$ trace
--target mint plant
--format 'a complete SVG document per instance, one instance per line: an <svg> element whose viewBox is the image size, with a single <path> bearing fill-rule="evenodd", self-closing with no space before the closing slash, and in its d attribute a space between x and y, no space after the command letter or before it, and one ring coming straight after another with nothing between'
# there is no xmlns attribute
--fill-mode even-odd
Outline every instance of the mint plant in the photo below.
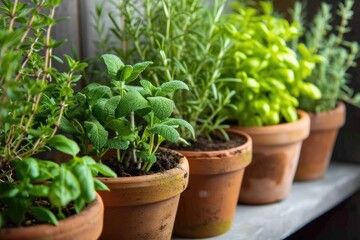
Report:
<svg viewBox="0 0 360 240"><path fill-rule="evenodd" d="M296 109L299 105L298 97L305 96L311 99L319 99L321 95L320 91L314 84L303 81L309 76L316 63L321 60L320 56L314 54L302 44L298 46L301 51L299 57L288 45L291 41L300 37L299 23L295 22L289 23L285 18L273 16L273 4L269 2L260 2L260 10L254 7L238 4L233 5L235 11L224 16L224 32L233 43L230 48L231 54L227 54L225 60L226 71L222 74L225 87L234 89L236 93L231 101L237 107L236 114L231 114L233 119L238 121L240 126L253 126L274 125L284 122L292 122L298 119Z"/></svg>
<svg viewBox="0 0 360 240"><path fill-rule="evenodd" d="M305 33L304 39L299 40L305 44L311 51L304 54L316 54L321 56L323 61L317 62L313 71L306 81L315 85L321 90L323 96L319 99L314 99L304 96L300 99L300 108L312 113L316 113L324 111L328 111L336 107L336 102L340 100L354 105L360 107L360 93L355 94L349 85L350 77L347 72L350 68L356 66L356 60L359 56L360 52L359 43L346 41L345 35L351 31L349 23L353 16L352 8L354 4L354 0L346 0L339 3L336 13L339 18L339 23L336 23L329 4L323 2L320 8L312 20L308 22L304 20L304 8L301 2L297 2L292 11L292 18L301 23L300 26L305 26L300 30ZM303 49L298 49L300 53Z"/></svg>
<svg viewBox="0 0 360 240"><path fill-rule="evenodd" d="M10 223L16 226L22 226L27 215L32 215L35 219L41 223L50 223L58 226L58 220L65 218L62 208L73 202L77 213L84 209L87 204L92 202L95 198L96 190L110 190L102 182L95 178L98 173L111 177L117 176L112 170L88 156L78 157L79 149L78 145L73 141L61 135L56 135L50 139L49 144L58 150L72 157L67 162L60 165L51 161L28 157L22 160L15 160L11 162L16 177L16 181L10 182L0 182L0 203L5 205L4 210L0 211L0 229ZM53 208L58 210L54 212L40 205L36 205L37 198L47 199Z"/></svg>
<svg viewBox="0 0 360 240"><path fill-rule="evenodd" d="M188 86L182 82L175 80L164 83L159 86L154 86L150 81L141 80L139 85L129 85L153 62L141 62L134 65L125 65L120 58L111 54L104 54L102 58L106 66L110 81L110 86L94 83L87 86L80 92L76 93L74 97L75 105L67 110L60 126L62 131L73 135L74 139L79 143L83 154L95 154L100 158L110 149L115 149L117 154L117 160L127 167L132 167L148 171L156 160L156 152L163 141L175 142L180 141L186 143L186 139L181 138L178 129L181 125L194 135L193 127L184 120L171 117L174 109L174 102L168 96L181 89L188 90Z"/></svg>

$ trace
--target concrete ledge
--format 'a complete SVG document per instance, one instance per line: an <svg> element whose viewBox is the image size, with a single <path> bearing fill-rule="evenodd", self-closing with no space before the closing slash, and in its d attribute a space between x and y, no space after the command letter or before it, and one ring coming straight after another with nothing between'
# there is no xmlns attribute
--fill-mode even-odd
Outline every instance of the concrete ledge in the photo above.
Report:
<svg viewBox="0 0 360 240"><path fill-rule="evenodd" d="M356 192L360 187L360 165L356 164L338 163L332 163L329 168L325 178L320 180L304 182L296 182L293 186L292 190L288 198L280 202L268 205L251 206L249 205L238 205L233 225L230 231L220 236L214 237L208 239L215 240L277 240L285 238L319 216L332 208ZM172 238L175 240L179 240L184 238Z"/></svg>

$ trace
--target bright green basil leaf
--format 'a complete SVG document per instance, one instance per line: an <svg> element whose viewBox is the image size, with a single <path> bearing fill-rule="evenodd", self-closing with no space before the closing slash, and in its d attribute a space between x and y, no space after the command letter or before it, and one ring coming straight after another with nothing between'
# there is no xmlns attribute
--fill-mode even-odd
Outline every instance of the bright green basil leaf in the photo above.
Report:
<svg viewBox="0 0 360 240"><path fill-rule="evenodd" d="M60 170L59 175L55 177L53 181L50 183L49 188L50 188L49 195L49 199L52 205L56 206L57 207L62 207L66 206L70 202L76 199L80 196L81 190L80 191L80 186L77 179L73 174L73 173L68 170L64 167L61 167Z"/></svg>
<svg viewBox="0 0 360 240"><path fill-rule="evenodd" d="M17 172L16 170L16 175L19 180L26 178L28 178L33 179L38 177L39 175L39 167L38 160L30 157L16 163Z"/></svg>
<svg viewBox="0 0 360 240"><path fill-rule="evenodd" d="M82 198L88 203L94 200L96 196L95 192L94 187L93 177L90 169L85 165L81 164L77 164L73 169L74 176L76 176L80 185L81 193L81 198Z"/></svg>
<svg viewBox="0 0 360 240"><path fill-rule="evenodd" d="M53 147L59 151L70 155L74 156L79 153L80 150L76 142L62 135L56 135L49 141L49 145Z"/></svg>
<svg viewBox="0 0 360 240"><path fill-rule="evenodd" d="M58 222L56 216L50 210L43 207L39 207L40 206L36 207L32 207L31 210L34 216L37 220L41 222L50 223L54 225L58 225Z"/></svg>
<svg viewBox="0 0 360 240"><path fill-rule="evenodd" d="M85 208L86 204L86 203L83 198L79 198L74 201L75 210L78 214L80 212Z"/></svg>
<svg viewBox="0 0 360 240"><path fill-rule="evenodd" d="M97 191L101 190L106 191L110 191L110 189L103 183L99 180L95 178L94 180L95 188Z"/></svg>

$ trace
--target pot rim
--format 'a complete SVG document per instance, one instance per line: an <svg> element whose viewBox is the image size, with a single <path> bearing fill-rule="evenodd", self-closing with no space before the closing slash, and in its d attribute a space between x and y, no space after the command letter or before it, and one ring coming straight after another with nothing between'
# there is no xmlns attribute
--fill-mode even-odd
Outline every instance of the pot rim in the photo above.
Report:
<svg viewBox="0 0 360 240"><path fill-rule="evenodd" d="M341 127L345 124L346 118L346 107L344 103L340 101L338 101L335 108L332 109L328 111L325 111L317 113L308 113L310 117L311 125L311 130L319 131L322 130L327 130ZM328 121L329 118L332 121Z"/></svg>

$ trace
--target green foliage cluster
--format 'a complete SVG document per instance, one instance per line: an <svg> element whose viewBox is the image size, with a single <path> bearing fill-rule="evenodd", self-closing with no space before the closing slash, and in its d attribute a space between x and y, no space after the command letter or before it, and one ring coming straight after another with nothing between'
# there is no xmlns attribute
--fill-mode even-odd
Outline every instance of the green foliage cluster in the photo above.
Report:
<svg viewBox="0 0 360 240"><path fill-rule="evenodd" d="M156 87L150 81L140 80L140 86L128 85L135 81L138 77L152 62L142 62L132 65L125 65L120 58L111 54L102 55L110 80L110 86L94 83L87 86L80 92L76 93L74 97L75 105L69 108L62 119L60 129L65 132L71 134L80 145L83 153L102 156L110 149L117 149L117 158L124 166L137 168L148 171L156 160L156 153L161 143L166 140L172 142L187 142L178 134L178 127L183 125L194 137L194 132L192 126L184 120L170 117L173 113L174 103L168 96L181 89L188 90L188 86L182 82L175 80L166 82Z"/></svg>
<svg viewBox="0 0 360 240"><path fill-rule="evenodd" d="M273 15L273 4L269 2L260 2L259 8L240 4L233 4L234 12L225 15L223 20L225 33L232 42L230 53L226 55L225 63L226 69L222 75L226 86L235 90L236 94L232 100L233 104L237 107L236 114L232 114L233 119L238 121L240 126L253 126L274 125L283 122L292 122L298 119L296 109L299 105L298 97L305 95L312 99L318 99L321 95L320 91L312 83L304 82L304 79L310 75L316 63L321 60L319 56L310 53L304 44L298 44L300 56L287 45L293 40L299 38L300 34L299 22L289 23L286 19Z"/></svg>
<svg viewBox="0 0 360 240"><path fill-rule="evenodd" d="M319 99L313 99L306 97L300 98L300 108L310 112L316 113L324 111L328 111L335 108L337 101L341 100L360 107L360 93L354 95L353 91L349 86L349 79L350 75L347 74L348 69L356 66L356 59L359 57L360 51L358 42L350 42L345 39L345 35L350 32L349 21L353 18L353 13L352 9L354 2L353 0L345 0L344 2L340 2L336 11L339 18L339 23L336 23L334 15L332 13L330 4L322 3L320 8L312 20L307 23L304 19L304 8L302 2L297 2L292 12L293 19L301 23L300 25L305 27L301 29L305 34L305 38L300 40L310 49L310 54L316 54L321 56L323 60L317 63L311 74L305 81L315 84L321 91L323 96Z"/></svg>
<svg viewBox="0 0 360 240"><path fill-rule="evenodd" d="M73 201L76 212L80 212L86 205L94 200L96 196L96 190L110 190L102 182L94 178L100 171L102 175L116 177L115 173L105 165L98 163L89 156L79 157L75 156L79 153L79 147L75 142L61 135L55 135L49 142L49 144L65 154L69 154L72 158L68 161L60 165L51 161L44 160L28 157L22 160L15 160L10 163L14 166L17 181L11 182L0 182L0 202L6 206L5 210L0 212L0 228L4 226L9 222L18 226L22 225L27 214L33 215L38 221L58 225L58 219L62 219L65 217L61 209ZM34 204L37 198L46 198L57 211L56 215L47 208ZM49 184L44 184L45 180Z"/></svg>
<svg viewBox="0 0 360 240"><path fill-rule="evenodd" d="M2 0L0 6L0 152L0 228L5 226L9 223L18 226L22 225L26 215L31 214L41 222L57 224L57 220L64 217L61 208L73 202L77 212L81 211L87 204L95 199L95 189L107 189L107 187L93 177L99 172L107 176L117 176L110 169L87 156L77 157L79 148L76 143L60 135L56 135L63 114L67 105L71 104L70 98L73 94L73 85L82 77L74 73L84 69L88 65L77 61L68 56L64 56L70 71L60 72L52 66L52 60L64 63L60 58L52 54L52 50L62 44L51 38L52 27L58 22L54 18L55 10L62 1L58 0L35 0L26 2ZM37 159L32 156L48 148L48 144L63 152L72 156L71 160L60 165L53 162ZM48 209L40 206L36 206L34 201L38 198L47 199L54 208L59 210L56 215Z"/></svg>
<svg viewBox="0 0 360 240"><path fill-rule="evenodd" d="M176 92L172 97L176 100L174 112L176 118L187 120L194 128L196 135L210 136L212 132L219 130L225 134L223 121L228 117L222 113L223 108L231 107L230 100L234 92L227 89L218 90L221 83L220 76L224 69L224 57L229 54L230 42L220 33L221 25L220 20L225 6L226 0L217 0L209 2L198 0L125 0L113 4L109 16L112 24L109 32L103 31L104 21L106 14L101 4L96 8L97 18L97 27L100 38L98 45L102 52L109 52L116 53L125 61L133 64L139 61L152 60L154 63L142 76L152 82L156 87L175 79L180 79L188 85L190 90ZM188 140L192 138L192 134L183 127L179 129L182 136Z"/></svg>
<svg viewBox="0 0 360 240"><path fill-rule="evenodd" d="M45 147L47 141L55 135L62 115L66 106L69 102L69 98L73 93L72 85L79 80L81 76L74 74L85 68L86 64L75 61L68 56L65 57L69 68L69 72L60 72L52 66L52 59L62 62L60 58L52 54L52 50L62 43L51 38L52 27L57 22L54 18L55 10L62 0L45 0L28 3L21 2L17 0L13 1L3 0L0 9L0 100L1 104L0 113L0 169L9 162L16 159L23 159L37 153ZM4 173L0 173L0 180Z"/></svg>

